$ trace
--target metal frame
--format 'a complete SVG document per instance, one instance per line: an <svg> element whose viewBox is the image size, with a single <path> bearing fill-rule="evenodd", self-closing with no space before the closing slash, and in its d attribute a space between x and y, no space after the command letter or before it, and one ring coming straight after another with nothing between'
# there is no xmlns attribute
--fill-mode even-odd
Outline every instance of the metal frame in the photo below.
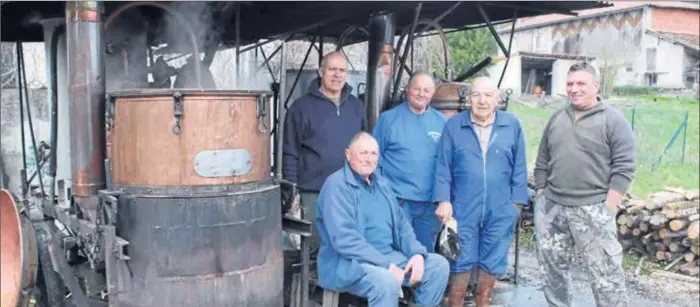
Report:
<svg viewBox="0 0 700 307"><path fill-rule="evenodd" d="M259 67L266 66L274 81L279 87L275 99L273 133L275 139L275 178L281 184L291 184L281 179L281 147L284 122L291 92L282 99L282 95L286 92L286 77L285 45L289 40L307 36L299 33L319 28L337 19L327 18L321 21L299 29L272 37L244 48L240 44L240 5L236 3L234 12L236 21L236 69L237 79L240 78L240 53L252 50L259 51L265 61ZM401 36L395 51L394 60L398 60L398 72L395 76L392 100L396 92L404 69L411 75L412 69L406 63L409 51L413 59L413 43L416 38L435 34L426 34L433 24L437 24L459 6L462 2L458 2L434 19L425 21L419 20L423 3L416 4L414 17L407 34L406 44L402 45L405 36ZM518 15L518 6L513 7L514 15L512 20L492 23L483 8L482 4L478 4L477 8L485 23L484 25L466 27L448 31L442 31L442 34L479 28L486 26L495 38L500 48L506 56L506 62L498 83L500 87L510 59L515 26ZM302 273L301 271L302 288L301 307L309 306L309 286L308 281L310 264L308 239L311 233L311 221L284 216L282 222L284 231L301 235ZM21 42L18 42L18 78L20 106L20 121L24 123L24 99L27 95L26 77L24 73L24 61L21 49ZM24 129L22 124L22 151L23 166L21 179L24 199L29 192L29 185L37 174L40 181L42 198L46 193L41 172L26 178L26 145ZM55 184L52 185L48 201L43 201L43 210L47 218L35 225L45 232L54 225L47 223L53 218L58 218L54 210L55 195L54 190ZM318 32L313 38L302 63L302 68L306 63L313 47L318 51L320 67L324 46L323 34ZM494 25L512 22L511 33L507 49L499 36ZM28 103L29 127L34 148L34 154L39 172L44 164L40 160L33 127L30 108ZM281 57L279 80L276 79L269 62L279 52ZM55 166L56 154L53 149L56 145L52 134L50 159L52 182L56 180ZM287 38L267 57L262 47L283 37ZM519 226L516 231L515 277L513 281L517 284L519 257ZM55 30L51 39L52 44L57 41L58 36L65 33L65 27ZM57 93L54 89L52 97L52 118L56 112ZM53 62L50 76L52 80L52 86L57 87L56 82L57 76ZM302 71L300 68L291 87L292 91L296 87ZM368 34L365 28L352 27L348 30L348 34L353 31L362 31ZM42 263L49 266L46 262L47 252L42 252ZM483 6L505 6L499 3L484 3ZM343 40L339 40L338 50L343 52ZM58 263L60 271L64 270L62 263ZM416 32L419 23L425 24ZM76 298L80 297L80 293L75 292ZM22 95L22 83L24 87L24 95ZM319 46L314 45L318 39ZM52 126L57 121L52 120ZM150 46L148 51L152 53ZM107 188L112 189L111 185Z"/></svg>

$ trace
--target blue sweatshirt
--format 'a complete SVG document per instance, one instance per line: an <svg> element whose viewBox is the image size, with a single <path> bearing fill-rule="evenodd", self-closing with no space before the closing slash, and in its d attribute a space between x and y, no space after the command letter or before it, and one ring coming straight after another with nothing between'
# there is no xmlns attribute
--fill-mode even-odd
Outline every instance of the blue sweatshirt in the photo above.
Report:
<svg viewBox="0 0 700 307"><path fill-rule="evenodd" d="M289 109L285 119L283 135L283 178L296 183L301 190L318 192L327 176L338 169L343 167L345 159L344 151L353 135L358 132L366 129L366 112L363 103L357 98L351 94L353 88L346 84L341 93L341 100L338 105L319 91L319 79L315 78L311 83L306 94L295 101Z"/></svg>
<svg viewBox="0 0 700 307"><path fill-rule="evenodd" d="M407 102L403 103L381 114L375 127L373 133L379 144L380 150L379 168L383 176L387 177L392 184L393 191L401 198L416 201L432 201L432 191L439 141L447 119L444 114L429 106L423 114L417 114L411 111Z"/></svg>

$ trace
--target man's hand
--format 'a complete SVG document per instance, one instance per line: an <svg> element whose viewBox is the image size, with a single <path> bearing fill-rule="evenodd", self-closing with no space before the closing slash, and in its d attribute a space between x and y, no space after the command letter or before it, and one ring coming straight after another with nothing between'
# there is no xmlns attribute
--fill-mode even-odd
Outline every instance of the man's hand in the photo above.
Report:
<svg viewBox="0 0 700 307"><path fill-rule="evenodd" d="M620 202L622 197L622 193L620 193L614 190L610 189L609 189L607 194L606 201L606 202L608 209L615 213L617 213L618 209L618 207L617 207Z"/></svg>
<svg viewBox="0 0 700 307"><path fill-rule="evenodd" d="M413 286L418 283L422 280L424 269L424 260L422 255L414 255L409 261L404 272L406 273L411 272L409 283L412 287Z"/></svg>
<svg viewBox="0 0 700 307"><path fill-rule="evenodd" d="M405 275L405 271L396 266L395 264L391 263L388 269L389 269L390 273L394 276L394 278L398 281L399 285L402 285L404 280Z"/></svg>
<svg viewBox="0 0 700 307"><path fill-rule="evenodd" d="M436 211L437 216L444 225L451 218L453 214L452 205L448 202L440 202Z"/></svg>
<svg viewBox="0 0 700 307"><path fill-rule="evenodd" d="M514 205L519 215L521 212L522 208L519 204L515 203L514 204Z"/></svg>
<svg viewBox="0 0 700 307"><path fill-rule="evenodd" d="M543 194L544 193L544 189L537 189L536 194L536 196L539 196Z"/></svg>

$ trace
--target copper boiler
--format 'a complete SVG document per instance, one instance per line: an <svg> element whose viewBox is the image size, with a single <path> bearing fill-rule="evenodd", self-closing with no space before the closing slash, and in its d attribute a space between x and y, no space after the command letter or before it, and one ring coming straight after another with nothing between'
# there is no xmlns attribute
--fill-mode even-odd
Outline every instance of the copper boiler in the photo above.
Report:
<svg viewBox="0 0 700 307"><path fill-rule="evenodd" d="M457 82L446 82L438 84L436 91L431 101L431 106L440 111L449 118L458 113L465 110L469 107L468 95L470 87L469 84Z"/></svg>
<svg viewBox="0 0 700 307"><path fill-rule="evenodd" d="M237 184L263 180L271 176L269 116L266 107L270 93L251 91L215 91L158 89L158 90L111 92L108 103L108 125L112 127L107 132L107 154L110 159L112 180L115 185L141 186L196 186Z"/></svg>

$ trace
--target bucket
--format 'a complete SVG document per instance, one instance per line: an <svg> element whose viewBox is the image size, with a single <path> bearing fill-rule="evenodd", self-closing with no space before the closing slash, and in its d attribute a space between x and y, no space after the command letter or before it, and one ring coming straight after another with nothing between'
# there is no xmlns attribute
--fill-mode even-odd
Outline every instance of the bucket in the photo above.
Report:
<svg viewBox="0 0 700 307"><path fill-rule="evenodd" d="M26 212L19 210L16 199L9 191L2 189L0 193L0 260L1 288L2 298L0 302L0 307L28 306L31 298L31 294L35 284L38 267L38 257L35 233L30 220Z"/></svg>

